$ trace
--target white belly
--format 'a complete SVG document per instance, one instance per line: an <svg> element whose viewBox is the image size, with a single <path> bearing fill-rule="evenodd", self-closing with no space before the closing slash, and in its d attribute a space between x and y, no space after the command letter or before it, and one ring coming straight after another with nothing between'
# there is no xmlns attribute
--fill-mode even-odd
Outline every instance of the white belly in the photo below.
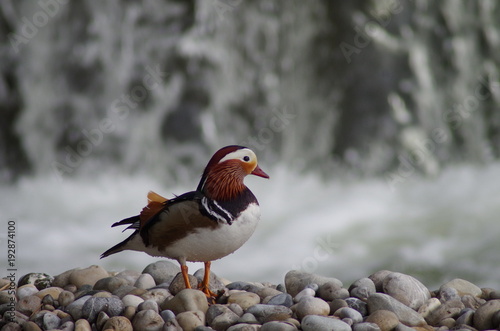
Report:
<svg viewBox="0 0 500 331"><path fill-rule="evenodd" d="M194 262L205 262L219 259L232 253L242 246L250 237L253 233L260 219L260 209L258 204L250 204L231 225L224 223L214 230L207 227L199 229L176 241L161 251L154 247L141 248L152 256L164 256L179 260L179 259Z"/></svg>

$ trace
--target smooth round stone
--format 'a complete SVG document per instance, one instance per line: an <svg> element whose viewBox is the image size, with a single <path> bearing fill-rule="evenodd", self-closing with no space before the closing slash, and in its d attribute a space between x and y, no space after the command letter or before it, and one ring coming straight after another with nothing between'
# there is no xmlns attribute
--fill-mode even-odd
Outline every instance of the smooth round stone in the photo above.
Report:
<svg viewBox="0 0 500 331"><path fill-rule="evenodd" d="M494 325L493 320L494 315L500 310L500 300L491 300L487 302L476 310L473 319L473 325L476 329L481 330L493 329L499 327L499 325Z"/></svg>
<svg viewBox="0 0 500 331"><path fill-rule="evenodd" d="M244 312L240 305L233 303L229 303L227 307L237 315L240 317L244 314Z"/></svg>
<svg viewBox="0 0 500 331"><path fill-rule="evenodd" d="M299 329L294 325L283 321L282 321L271 321L262 325L262 327L259 331L295 331Z"/></svg>
<svg viewBox="0 0 500 331"><path fill-rule="evenodd" d="M131 306L137 308L140 304L144 302L144 299L141 298L137 296L128 294L130 295L125 295L122 299L124 306Z"/></svg>
<svg viewBox="0 0 500 331"><path fill-rule="evenodd" d="M42 331L42 330L36 323L32 321L27 321L23 326L23 331Z"/></svg>
<svg viewBox="0 0 500 331"><path fill-rule="evenodd" d="M460 300L460 297L457 290L454 288L448 287L444 287L446 288L442 288L439 292L439 296L440 298L443 302L451 300Z"/></svg>
<svg viewBox="0 0 500 331"><path fill-rule="evenodd" d="M298 302L305 297L315 297L316 293L316 291L311 288L307 288L307 287L305 288L295 295L294 300L294 302Z"/></svg>
<svg viewBox="0 0 500 331"><path fill-rule="evenodd" d="M257 320L262 324L266 322L275 320L280 321L292 317L292 311L290 308L282 306L268 305L261 304L257 304L248 308L246 312L254 315Z"/></svg>
<svg viewBox="0 0 500 331"><path fill-rule="evenodd" d="M160 331L165 323L161 316L153 310L145 310L137 312L137 313L133 319L132 324L134 330L149 331Z"/></svg>
<svg viewBox="0 0 500 331"><path fill-rule="evenodd" d="M245 310L254 305L260 303L260 298L257 294L249 292L236 292L231 294L230 294L228 298L228 303L235 303L239 305L243 310Z"/></svg>
<svg viewBox="0 0 500 331"><path fill-rule="evenodd" d="M133 327L131 322L126 317L120 316L116 316L109 318L105 323L102 329L103 330L108 330L127 331L133 331Z"/></svg>
<svg viewBox="0 0 500 331"><path fill-rule="evenodd" d="M72 272L78 269L76 269L75 267L75 269L71 269L64 272L54 277L54 281L53 281L51 286L64 288L70 284L69 282L69 278Z"/></svg>
<svg viewBox="0 0 500 331"><path fill-rule="evenodd" d="M142 289L149 289L155 286L156 286L156 284L153 278L150 274L146 273L144 273L139 276L133 286Z"/></svg>
<svg viewBox="0 0 500 331"><path fill-rule="evenodd" d="M231 326L226 330L228 331L257 331L261 330L261 325L255 324L249 324L242 323Z"/></svg>
<svg viewBox="0 0 500 331"><path fill-rule="evenodd" d="M92 329L89 322L87 320L83 319L78 319L75 323L75 327L74 331L92 331Z"/></svg>
<svg viewBox="0 0 500 331"><path fill-rule="evenodd" d="M294 297L309 284L316 284L320 286L328 282L333 282L342 287L342 283L340 280L333 278L325 277L309 273L296 270L290 270L285 276L285 284L287 292L293 297Z"/></svg>
<svg viewBox="0 0 500 331"><path fill-rule="evenodd" d="M381 330L377 324L368 322L361 322L363 323L358 323L353 325L352 328L353 331L381 331Z"/></svg>
<svg viewBox="0 0 500 331"><path fill-rule="evenodd" d="M486 303L486 300L476 297L469 295L465 295L459 300L461 300L465 307L466 308L471 308L475 310L485 303Z"/></svg>
<svg viewBox="0 0 500 331"><path fill-rule="evenodd" d="M75 325L73 321L66 321L60 325L59 330L64 331L74 331L75 327Z"/></svg>
<svg viewBox="0 0 500 331"><path fill-rule="evenodd" d="M362 316L367 316L368 314L368 308L367 303L357 298L351 297L343 300L346 302L347 306L356 310L361 313Z"/></svg>
<svg viewBox="0 0 500 331"><path fill-rule="evenodd" d="M72 316L74 320L79 320L82 316L82 312L83 306L87 300L88 300L92 297L90 295L86 295L76 300L71 303L66 307L66 311Z"/></svg>
<svg viewBox="0 0 500 331"><path fill-rule="evenodd" d="M368 278L363 278L356 280L349 288L349 292L352 297L356 297L362 300L366 300L370 295L376 292L376 288L374 283L372 279Z"/></svg>
<svg viewBox="0 0 500 331"><path fill-rule="evenodd" d="M22 299L29 296L34 295L40 291L32 284L27 284L17 288L16 293L18 300ZM7 294L8 293L4 291L0 293L3 293ZM8 298L11 296L7 295L7 299ZM8 301L4 302L5 303Z"/></svg>
<svg viewBox="0 0 500 331"><path fill-rule="evenodd" d="M30 295L32 296L25 297L17 302L16 306L16 310L23 314L27 316L30 316L31 314L39 309L41 304L41 298L40 298L35 295Z"/></svg>
<svg viewBox="0 0 500 331"><path fill-rule="evenodd" d="M245 313L238 319L238 323L249 324L260 324L256 317L253 314L249 313Z"/></svg>
<svg viewBox="0 0 500 331"><path fill-rule="evenodd" d="M446 327L449 331L450 330L455 327L456 323L455 319L451 318L444 318L446 319L442 319L439 323L439 327L440 326Z"/></svg>
<svg viewBox="0 0 500 331"><path fill-rule="evenodd" d="M293 299L290 294L285 293L281 293L279 294L268 298L267 302L263 302L263 303L271 305L279 305L287 307L291 307L293 304Z"/></svg>
<svg viewBox="0 0 500 331"><path fill-rule="evenodd" d="M440 300L436 298L432 298L428 300L423 304L422 304L418 310L419 314L426 319L437 309L438 309L441 304Z"/></svg>
<svg viewBox="0 0 500 331"><path fill-rule="evenodd" d="M59 298L60 292L61 294L64 290L62 288L56 287L50 287L43 289L36 293L35 295L41 298L42 300L46 295L50 295L54 300L58 300Z"/></svg>
<svg viewBox="0 0 500 331"><path fill-rule="evenodd" d="M469 308L467 308L462 311L460 316L456 319L456 324L457 326L464 325L473 325L473 318L475 311L476 310Z"/></svg>
<svg viewBox="0 0 500 331"><path fill-rule="evenodd" d="M158 313L159 311L159 306L157 302L153 300L146 300L138 305L138 309L139 311L146 310L152 310Z"/></svg>
<svg viewBox="0 0 500 331"><path fill-rule="evenodd" d="M168 288L169 292L173 295L175 295L181 291L186 288L185 282L183 278L182 273L178 273L173 279L170 284ZM190 281L191 288L196 289L198 286L198 280L195 276L191 275L188 275L189 283Z"/></svg>
<svg viewBox="0 0 500 331"><path fill-rule="evenodd" d="M318 291L319 297L326 301L331 301L337 299L344 299L350 296L348 290L339 285L338 283L334 282L326 282L320 286Z"/></svg>
<svg viewBox="0 0 500 331"><path fill-rule="evenodd" d="M75 300L75 295L69 291L62 291L60 295L59 293L59 299L58 299L60 307L66 307Z"/></svg>
<svg viewBox="0 0 500 331"><path fill-rule="evenodd" d="M95 325L96 325L98 330L101 330L103 326L110 317L104 312L100 311L97 317L97 319Z"/></svg>
<svg viewBox="0 0 500 331"><path fill-rule="evenodd" d="M466 280L461 279L457 278L450 281L442 285L439 290L441 291L444 289L449 288L453 288L457 291L459 296L468 295L479 297L483 294L481 288Z"/></svg>
<svg viewBox="0 0 500 331"><path fill-rule="evenodd" d="M315 315L328 316L330 311L330 307L328 303L320 298L310 297L304 297L300 302L296 304L295 308L295 312L299 320L303 319L306 315Z"/></svg>
<svg viewBox="0 0 500 331"><path fill-rule="evenodd" d="M8 323L2 327L1 331L23 331L22 327L18 323L10 322Z"/></svg>
<svg viewBox="0 0 500 331"><path fill-rule="evenodd" d="M301 324L302 331L332 330L339 331L351 331L351 326L344 322L340 320L333 318L329 317L312 315L308 315L303 318Z"/></svg>
<svg viewBox="0 0 500 331"><path fill-rule="evenodd" d="M106 278L99 279L95 284L93 287L94 290L101 290L110 292L110 293L125 285L130 285L128 281L126 279L115 277L104 277Z"/></svg>
<svg viewBox="0 0 500 331"><path fill-rule="evenodd" d="M123 311L122 315L131 321L134 317L137 311L138 310L134 307L130 306L126 306Z"/></svg>
<svg viewBox="0 0 500 331"><path fill-rule="evenodd" d="M151 300L156 301L159 305L163 303L167 299L172 297L171 293L167 290L162 288L156 288L149 290L145 293L140 296L140 297L146 301L147 300Z"/></svg>
<svg viewBox="0 0 500 331"><path fill-rule="evenodd" d="M439 306L429 314L426 318L427 323L431 325L439 325L440 321L446 318L458 317L460 313L465 307L463 303L459 300L450 300L445 302Z"/></svg>
<svg viewBox="0 0 500 331"><path fill-rule="evenodd" d="M372 280L375 286L376 290L376 292L383 292L383 284L385 277L394 272L387 270L381 270L379 271L378 271L369 276L368 278Z"/></svg>
<svg viewBox="0 0 500 331"><path fill-rule="evenodd" d="M361 323L363 320L363 316L356 310L352 308L346 307L342 308L341 308L334 312L334 316L338 317L341 319L347 318L351 319L354 323Z"/></svg>
<svg viewBox="0 0 500 331"><path fill-rule="evenodd" d="M82 310L82 316L92 322L96 320L97 316L101 311L106 313L109 317L120 315L124 309L124 304L119 298L115 297L108 298L92 297L84 303Z"/></svg>
<svg viewBox="0 0 500 331"><path fill-rule="evenodd" d="M199 311L187 311L177 314L176 319L179 325L181 326L182 330L194 330L196 327L205 325L205 315L203 312Z"/></svg>
<svg viewBox="0 0 500 331"><path fill-rule="evenodd" d="M133 285L141 274L141 273L135 270L125 270L115 275L115 277L120 278L126 280L129 285Z"/></svg>
<svg viewBox="0 0 500 331"><path fill-rule="evenodd" d="M225 330L238 321L240 317L230 309L226 306L218 304L214 305L211 305L207 311L206 316L206 320L207 324L215 330Z"/></svg>
<svg viewBox="0 0 500 331"><path fill-rule="evenodd" d="M348 305L346 301L342 299L336 299L329 302L330 307L330 311L331 313L335 313L338 309L340 309L344 307L348 307Z"/></svg>
<svg viewBox="0 0 500 331"><path fill-rule="evenodd" d="M366 322L373 323L377 324L381 331L388 331L392 330L399 324L399 320L395 313L391 311L385 310L377 310L372 313L367 317Z"/></svg>
<svg viewBox="0 0 500 331"><path fill-rule="evenodd" d="M142 274L150 274L153 278L156 284L160 284L171 280L175 275L181 271L178 265L170 261L163 260L159 261L149 264L142 272Z"/></svg>
<svg viewBox="0 0 500 331"><path fill-rule="evenodd" d="M416 310L427 300L431 298L430 291L419 281L415 278L401 273L393 272L388 275L384 278L383 285L384 293L385 293L396 299L412 309Z"/></svg>
<svg viewBox="0 0 500 331"><path fill-rule="evenodd" d="M43 328L46 330L57 329L59 326L61 322L61 320L56 314L49 312L48 312L43 315Z"/></svg>
<svg viewBox="0 0 500 331"><path fill-rule="evenodd" d="M108 272L102 267L95 265L90 266L90 267L82 269L77 269L73 271L70 275L68 279L69 283L73 284L79 288L83 285L87 285L94 286L97 281L101 279L109 276Z"/></svg>
<svg viewBox="0 0 500 331"><path fill-rule="evenodd" d="M209 283L209 288L212 292L216 293L222 290L226 287L225 286L223 282L214 272L210 272ZM205 268L201 268L196 271L193 275L197 278L198 283L201 283L203 280L205 272Z"/></svg>
<svg viewBox="0 0 500 331"><path fill-rule="evenodd" d="M412 309L390 296L386 294L380 293L375 293L370 296L367 301L368 305L368 310L371 314L378 310L388 310L394 312L398 318L400 322L406 325L411 326L423 326L427 324L422 316Z"/></svg>
<svg viewBox="0 0 500 331"><path fill-rule="evenodd" d="M198 290L190 289L184 289L171 299L160 304L161 309L164 310L166 309L171 310L176 314L187 311L196 311L198 310L204 313L208 310L208 304L207 299L204 293Z"/></svg>

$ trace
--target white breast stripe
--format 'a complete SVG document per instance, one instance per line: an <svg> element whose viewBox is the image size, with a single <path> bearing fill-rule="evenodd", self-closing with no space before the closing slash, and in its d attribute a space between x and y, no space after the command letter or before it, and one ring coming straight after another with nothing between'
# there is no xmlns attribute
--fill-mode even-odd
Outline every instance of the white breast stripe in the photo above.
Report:
<svg viewBox="0 0 500 331"><path fill-rule="evenodd" d="M227 219L229 220L228 224L229 223L231 222L229 221L233 219L233 215L219 205L216 200L212 200L212 201L218 209L222 211L226 214L228 218Z"/></svg>
<svg viewBox="0 0 500 331"><path fill-rule="evenodd" d="M211 209L208 205L208 199L205 197L203 197L202 200L202 204L205 209L210 215L214 217L218 220L223 222L227 222L227 220L223 217Z"/></svg>

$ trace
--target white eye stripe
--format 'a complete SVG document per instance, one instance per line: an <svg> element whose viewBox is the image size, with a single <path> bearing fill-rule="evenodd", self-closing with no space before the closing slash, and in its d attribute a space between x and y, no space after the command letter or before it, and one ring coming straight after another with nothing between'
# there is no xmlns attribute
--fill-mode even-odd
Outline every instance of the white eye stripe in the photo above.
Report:
<svg viewBox="0 0 500 331"><path fill-rule="evenodd" d="M256 156L254 152L251 150L247 148L243 148L230 153L223 157L219 162L220 163L228 160L235 159L242 159L246 156L247 156L251 159L248 160L256 160Z"/></svg>

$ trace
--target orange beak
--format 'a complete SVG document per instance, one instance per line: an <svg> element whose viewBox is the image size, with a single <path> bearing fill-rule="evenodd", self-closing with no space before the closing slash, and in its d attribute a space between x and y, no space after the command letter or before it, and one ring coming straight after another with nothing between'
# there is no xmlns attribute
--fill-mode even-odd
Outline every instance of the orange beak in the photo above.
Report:
<svg viewBox="0 0 500 331"><path fill-rule="evenodd" d="M253 175L259 176L265 178L269 178L269 174L268 176L257 164L256 168L250 173Z"/></svg>

